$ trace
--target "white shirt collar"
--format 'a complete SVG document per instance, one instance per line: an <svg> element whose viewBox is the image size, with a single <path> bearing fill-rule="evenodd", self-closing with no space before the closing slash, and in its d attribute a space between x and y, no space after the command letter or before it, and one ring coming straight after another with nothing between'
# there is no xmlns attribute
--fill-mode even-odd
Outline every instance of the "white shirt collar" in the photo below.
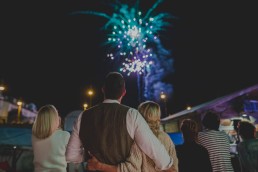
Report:
<svg viewBox="0 0 258 172"><path fill-rule="evenodd" d="M102 102L105 103L116 103L120 104L121 103L117 100L110 99L106 99Z"/></svg>

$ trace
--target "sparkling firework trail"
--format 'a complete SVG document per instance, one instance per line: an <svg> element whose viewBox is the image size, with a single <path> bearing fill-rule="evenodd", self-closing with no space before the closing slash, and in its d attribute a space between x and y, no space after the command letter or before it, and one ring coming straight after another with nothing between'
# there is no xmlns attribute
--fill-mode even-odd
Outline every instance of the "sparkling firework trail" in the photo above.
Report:
<svg viewBox="0 0 258 172"><path fill-rule="evenodd" d="M145 99L159 99L156 95L157 89L154 90L154 86L162 86L157 90L170 90L170 84L163 84L161 81L169 71L167 66L172 66L172 58L166 59L170 54L162 45L158 35L160 31L164 31L167 26L171 26L167 19L173 18L170 14L164 13L160 13L154 16L153 12L163 0L157 0L155 4L147 11L145 15L140 11L138 9L138 0L133 8L125 4L115 4L114 9L118 9L110 15L101 12L89 11L79 11L72 14L87 14L99 16L106 18L109 21L104 25L104 29L109 31L108 37L105 44L108 48L107 58L115 61L120 64L119 70L129 76L132 74L136 74L138 79L138 93L144 93ZM162 87L166 85L166 89ZM167 95L171 93L168 91ZM144 89L144 91L140 90Z"/></svg>

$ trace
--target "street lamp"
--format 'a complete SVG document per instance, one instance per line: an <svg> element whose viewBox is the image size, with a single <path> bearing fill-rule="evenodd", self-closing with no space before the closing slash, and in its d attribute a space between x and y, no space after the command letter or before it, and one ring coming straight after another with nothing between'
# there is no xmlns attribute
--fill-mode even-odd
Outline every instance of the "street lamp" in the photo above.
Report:
<svg viewBox="0 0 258 172"><path fill-rule="evenodd" d="M84 110L86 110L88 106L87 102L86 104L85 102L83 105Z"/></svg>
<svg viewBox="0 0 258 172"><path fill-rule="evenodd" d="M22 101L18 101L17 103L18 107L18 117L17 115L18 119L18 123L22 122L21 121L20 119L22 107L23 102Z"/></svg>
<svg viewBox="0 0 258 172"><path fill-rule="evenodd" d="M2 98L2 92L6 89L5 86L1 85L0 86L0 98Z"/></svg>
<svg viewBox="0 0 258 172"><path fill-rule="evenodd" d="M0 91L4 91L5 89L5 87L1 85L0 86Z"/></svg>
<svg viewBox="0 0 258 172"><path fill-rule="evenodd" d="M166 104L167 97L165 93L163 92L161 92L160 95L161 100L165 101L164 102L164 107L166 117L167 115L167 104L166 106L167 102Z"/></svg>
<svg viewBox="0 0 258 172"><path fill-rule="evenodd" d="M91 89L87 91L88 96L89 94L90 100L90 108L92 105L92 97L94 93L92 89Z"/></svg>
<svg viewBox="0 0 258 172"><path fill-rule="evenodd" d="M161 92L160 97L163 101L164 100L166 99L166 95L162 92Z"/></svg>

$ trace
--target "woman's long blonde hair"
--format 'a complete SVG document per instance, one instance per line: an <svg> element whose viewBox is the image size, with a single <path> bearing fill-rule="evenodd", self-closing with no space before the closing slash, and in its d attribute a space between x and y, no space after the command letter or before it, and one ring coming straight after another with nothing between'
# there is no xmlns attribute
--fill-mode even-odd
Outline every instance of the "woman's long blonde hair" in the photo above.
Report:
<svg viewBox="0 0 258 172"><path fill-rule="evenodd" d="M154 135L158 136L158 135L160 128L160 119L161 115L160 106L156 103L152 101L145 101L138 106L138 110L144 118L148 124L150 128L154 134Z"/></svg>
<svg viewBox="0 0 258 172"><path fill-rule="evenodd" d="M59 126L59 121L60 119L56 108L52 105L45 105L39 109L38 114L32 128L32 134L36 137L40 139L44 139L50 136Z"/></svg>

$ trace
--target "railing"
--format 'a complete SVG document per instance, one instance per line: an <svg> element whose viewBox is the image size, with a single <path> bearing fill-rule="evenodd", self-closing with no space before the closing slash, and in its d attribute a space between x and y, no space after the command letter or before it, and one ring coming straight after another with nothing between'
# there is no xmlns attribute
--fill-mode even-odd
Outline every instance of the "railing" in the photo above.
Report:
<svg viewBox="0 0 258 172"><path fill-rule="evenodd" d="M11 145L0 145L0 164L4 164L5 167L6 168L1 170L7 170L5 171L15 172L20 170L17 170L17 163L20 159L24 152L28 151L31 152L31 157L32 155L32 148L30 147L26 147ZM31 160L31 165L34 165L33 164ZM33 170L33 166L31 168L31 170ZM27 171L29 172L29 170L25 170Z"/></svg>

